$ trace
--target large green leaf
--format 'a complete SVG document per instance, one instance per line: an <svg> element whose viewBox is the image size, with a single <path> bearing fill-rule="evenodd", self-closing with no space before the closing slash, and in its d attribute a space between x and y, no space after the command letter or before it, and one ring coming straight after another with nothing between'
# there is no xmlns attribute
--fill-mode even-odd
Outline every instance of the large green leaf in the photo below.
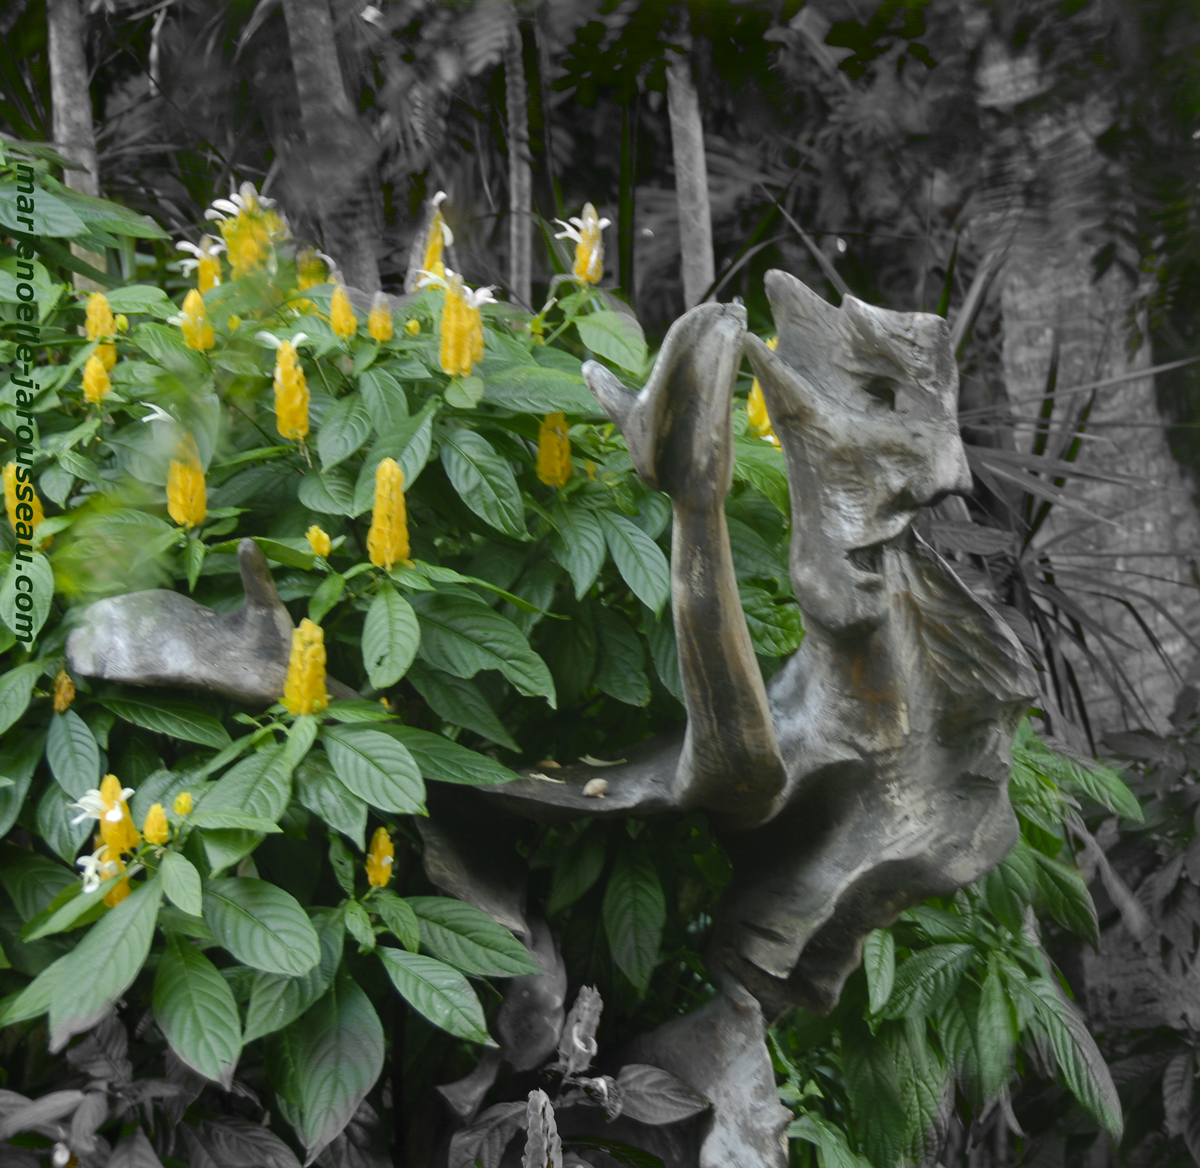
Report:
<svg viewBox="0 0 1200 1168"><path fill-rule="evenodd" d="M321 955L317 934L304 911L294 898L282 889L261 880L247 877L211 879L204 889L204 917L217 941L242 963L255 969L287 976L303 976L318 962Z"/></svg>
<svg viewBox="0 0 1200 1168"><path fill-rule="evenodd" d="M157 877L153 877L140 886L95 924L73 950L39 976L45 977L57 970L54 993L50 1003L50 1049L55 1053L62 1049L72 1036L90 1029L133 982L145 962L153 936L161 897L161 888Z"/></svg>
<svg viewBox="0 0 1200 1168"><path fill-rule="evenodd" d="M376 729L353 726L328 727L324 732L323 739L330 761L339 779L349 790L380 810L405 814L424 814L425 789L419 769L408 749L394 738Z"/></svg>
<svg viewBox="0 0 1200 1168"><path fill-rule="evenodd" d="M986 1100L995 1098L1006 1083L1011 1072L1013 1050L1017 1035L1014 1017L994 955L989 956L988 969L980 996L975 1028L976 1051L981 1090Z"/></svg>
<svg viewBox="0 0 1200 1168"><path fill-rule="evenodd" d="M1039 868L1039 885L1047 909L1052 917L1065 927L1096 946L1099 940L1096 910L1084 880L1075 870L1035 850L1030 850Z"/></svg>
<svg viewBox="0 0 1200 1168"><path fill-rule="evenodd" d="M645 653L642 641L623 616L613 610L599 604L594 607L594 621L599 647L598 662L594 677L595 686L618 700L637 706L648 706L651 696L650 686L645 671Z"/></svg>
<svg viewBox="0 0 1200 1168"><path fill-rule="evenodd" d="M664 893L654 865L644 853L625 851L619 856L605 891L602 916L613 959L642 996L648 991L651 974L658 963L666 914Z"/></svg>
<svg viewBox="0 0 1200 1168"><path fill-rule="evenodd" d="M165 320L177 313L178 309L162 289L154 285L136 284L114 289L106 294L111 310L115 313L136 313L153 316L160 320Z"/></svg>
<svg viewBox="0 0 1200 1168"><path fill-rule="evenodd" d="M753 648L758 655L773 657L784 657L795 651L803 640L804 630L800 609L794 602L776 603L770 593L754 585L740 584L739 593Z"/></svg>
<svg viewBox="0 0 1200 1168"><path fill-rule="evenodd" d="M895 974L894 987L883 1012L887 1018L917 1017L935 1010L953 994L975 951L973 946L966 944L943 944L920 950L900 965Z"/></svg>
<svg viewBox="0 0 1200 1168"><path fill-rule="evenodd" d="M33 219L32 234L48 236L54 238L72 238L87 233L84 222L65 200L41 188L37 189L33 210L23 211L18 209L18 192L16 183L5 182L0 184L0 223L10 229L10 234L29 234L31 229L18 221L18 215Z"/></svg>
<svg viewBox="0 0 1200 1168"><path fill-rule="evenodd" d="M202 884L199 873L192 863L180 853L168 850L163 853L159 870L165 896L181 911L197 918L203 916Z"/></svg>
<svg viewBox="0 0 1200 1168"><path fill-rule="evenodd" d="M71 869L44 856L6 843L0 850L0 880L22 919L27 922L44 911L64 889L77 883L77 875Z"/></svg>
<svg viewBox="0 0 1200 1168"><path fill-rule="evenodd" d="M478 599L461 593L426 592L412 596L412 604L421 622L421 656L431 665L459 677L470 678L481 670L498 669L520 692L529 696L545 695L552 708L555 704L554 683L547 667L514 624Z"/></svg>
<svg viewBox="0 0 1200 1168"><path fill-rule="evenodd" d="M408 670L407 679L436 714L453 725L465 728L515 752L519 748L483 694L473 682L417 662Z"/></svg>
<svg viewBox="0 0 1200 1168"><path fill-rule="evenodd" d="M442 959L471 975L505 977L537 974L541 970L532 960L524 945L505 928L479 909L462 901L446 897L411 897L406 900L419 920L422 943Z"/></svg>
<svg viewBox="0 0 1200 1168"><path fill-rule="evenodd" d="M298 489L298 500L306 507L322 515L354 515L354 484L343 467L337 466L319 472L314 468L302 477Z"/></svg>
<svg viewBox="0 0 1200 1168"><path fill-rule="evenodd" d="M86 819L75 822L79 815L78 809L71 804L68 795L56 784L48 784L37 804L36 817L37 828L46 843L52 850L69 864L73 864L80 847L92 832L93 821Z"/></svg>
<svg viewBox="0 0 1200 1168"><path fill-rule="evenodd" d="M440 458L450 481L466 505L493 527L505 534L521 540L530 538L526 528L523 502L511 468L486 439L474 431L460 427L442 431Z"/></svg>
<svg viewBox="0 0 1200 1168"><path fill-rule="evenodd" d="M33 685L44 669L44 662L34 661L16 667L0 677L0 733L7 731L24 713L30 702Z"/></svg>
<svg viewBox="0 0 1200 1168"><path fill-rule="evenodd" d="M561 855L553 875L550 894L546 907L547 916L552 917L576 902L589 891L601 874L605 859L605 848L603 838L597 832L588 832Z"/></svg>
<svg viewBox="0 0 1200 1168"><path fill-rule="evenodd" d="M378 946L375 951L382 961L385 969L400 995L430 1022L451 1034L489 1046L497 1045L488 1035L482 1007L475 993L461 972L436 959L386 946Z"/></svg>
<svg viewBox="0 0 1200 1168"><path fill-rule="evenodd" d="M421 638L420 627L412 607L386 580L367 611L362 634L362 655L371 685L378 690L386 689L396 684L409 668L417 652Z"/></svg>
<svg viewBox="0 0 1200 1168"><path fill-rule="evenodd" d="M14 560L0 587L0 617L12 632L37 638L49 615L54 591L54 581L53 572L46 557L39 552L33 552L29 564ZM28 596L33 606L23 614L18 604L18 597ZM28 578L33 586L29 592L18 588L18 580ZM22 620L29 620L32 624L24 625Z"/></svg>
<svg viewBox="0 0 1200 1168"><path fill-rule="evenodd" d="M354 489L353 514L358 515L371 509L373 502L375 473L379 463L386 458L394 458L402 470L405 491L410 489L427 462L432 449L433 419L439 404L437 398L432 398L418 414L397 423L389 430L380 434L362 465Z"/></svg>
<svg viewBox="0 0 1200 1168"><path fill-rule="evenodd" d="M555 557L569 573L575 586L576 600L582 599L594 583L607 557L607 549L603 529L595 513L583 506L569 506L557 500L551 514L558 533L552 545Z"/></svg>
<svg viewBox="0 0 1200 1168"><path fill-rule="evenodd" d="M375 428L380 434L386 433L408 418L408 403L405 391L392 372L372 367L358 376L358 385L364 405Z"/></svg>
<svg viewBox="0 0 1200 1168"><path fill-rule="evenodd" d="M889 1045L870 1034L860 1020L843 1028L842 1060L848 1097L851 1103L855 1130L871 1162L876 1165L891 1165L900 1160L905 1148L907 1120L893 1055Z"/></svg>
<svg viewBox="0 0 1200 1168"><path fill-rule="evenodd" d="M319 939L321 954L320 961L303 976L293 977L257 972L252 983L243 1040L248 1043L256 1038L281 1030L296 1019L326 992L341 961L343 948L344 928L343 916L339 910L321 910L314 913L313 920Z"/></svg>
<svg viewBox="0 0 1200 1168"><path fill-rule="evenodd" d="M892 993L896 974L894 937L890 931L885 929L874 929L865 939L863 953L863 966L868 985L869 1007L872 1013L879 1013L887 1002Z"/></svg>
<svg viewBox="0 0 1200 1168"><path fill-rule="evenodd" d="M126 694L102 697L101 703L123 720L151 731L165 734L186 741L221 749L231 744L231 738L218 719L194 705L183 700Z"/></svg>
<svg viewBox="0 0 1200 1168"><path fill-rule="evenodd" d="M45 738L44 733L22 729L16 732L14 739L0 748L0 778L11 780L9 784L0 786L0 836L7 835L25 802L34 772L42 756Z"/></svg>
<svg viewBox="0 0 1200 1168"><path fill-rule="evenodd" d="M100 749L88 725L72 709L62 713L52 713L46 743L46 758L55 779L66 793L77 800L89 789L100 787Z"/></svg>
<svg viewBox="0 0 1200 1168"><path fill-rule="evenodd" d="M317 437L317 448L323 468L327 470L337 465L356 452L364 445L372 430L371 418L361 397L355 393L338 400L322 421Z"/></svg>
<svg viewBox="0 0 1200 1168"><path fill-rule="evenodd" d="M783 453L776 447L757 439L739 438L734 443L735 460L734 479L748 483L769 500L785 517L790 514L788 484Z"/></svg>
<svg viewBox="0 0 1200 1168"><path fill-rule="evenodd" d="M384 1038L382 1027L371 1001L345 969L339 972L330 987L299 1022L293 1024L296 1033L295 1078L299 1089L300 1135L308 1152L308 1164L344 1130L383 1068Z"/></svg>
<svg viewBox="0 0 1200 1168"><path fill-rule="evenodd" d="M606 310L602 310L579 317L575 323L582 341L594 353L637 375L644 373L648 357L646 342L642 329L636 318L629 313Z"/></svg>
<svg viewBox="0 0 1200 1168"><path fill-rule="evenodd" d="M154 984L153 1005L155 1020L176 1055L200 1075L220 1083L228 1090L241 1052L241 1026L237 1005L227 982L200 950L174 932L168 932Z"/></svg>
<svg viewBox="0 0 1200 1168"><path fill-rule="evenodd" d="M232 823L216 823L212 813L222 811L257 817L273 823L283 814L289 802L291 791L291 776L285 744L273 744L256 751L233 766L222 778L208 786L196 803L197 812L202 812L206 818L202 821L213 826L239 826Z"/></svg>
<svg viewBox="0 0 1200 1168"><path fill-rule="evenodd" d="M339 780L323 751L313 751L297 768L295 773L296 795L302 805L322 818L329 826L342 833L357 844L360 851L365 850L365 832L368 812L367 803L352 792Z"/></svg>
<svg viewBox="0 0 1200 1168"><path fill-rule="evenodd" d="M462 785L486 786L510 781L518 777L515 773L486 755L470 750L439 735L407 726L390 725L380 729L404 744L416 761L425 779Z"/></svg>
<svg viewBox="0 0 1200 1168"><path fill-rule="evenodd" d="M561 412L582 417L603 417L603 412L588 390L580 375L566 370L521 363L486 372L484 401L516 413L540 415L551 412Z"/></svg>
<svg viewBox="0 0 1200 1168"><path fill-rule="evenodd" d="M670 597L671 582L670 567L662 550L641 528L624 516L609 512L601 512L600 517L609 551L622 577L636 596L657 615Z"/></svg>

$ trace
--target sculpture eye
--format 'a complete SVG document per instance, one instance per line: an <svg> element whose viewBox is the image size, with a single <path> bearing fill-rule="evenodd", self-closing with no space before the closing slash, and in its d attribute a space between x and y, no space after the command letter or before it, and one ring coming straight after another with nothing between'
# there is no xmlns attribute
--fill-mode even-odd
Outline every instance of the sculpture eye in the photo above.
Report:
<svg viewBox="0 0 1200 1168"><path fill-rule="evenodd" d="M866 392L886 409L895 411L895 383L889 378L882 376L876 376L867 380L862 387Z"/></svg>

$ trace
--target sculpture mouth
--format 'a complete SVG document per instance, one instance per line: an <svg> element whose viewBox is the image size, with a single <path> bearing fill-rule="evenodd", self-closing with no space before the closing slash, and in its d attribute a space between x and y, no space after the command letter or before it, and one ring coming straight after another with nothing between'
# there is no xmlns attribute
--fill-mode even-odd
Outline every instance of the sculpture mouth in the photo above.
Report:
<svg viewBox="0 0 1200 1168"><path fill-rule="evenodd" d="M849 549L846 553L846 560L858 578L857 582L860 587L875 589L883 585L884 559L884 550L888 541L881 541L876 543Z"/></svg>

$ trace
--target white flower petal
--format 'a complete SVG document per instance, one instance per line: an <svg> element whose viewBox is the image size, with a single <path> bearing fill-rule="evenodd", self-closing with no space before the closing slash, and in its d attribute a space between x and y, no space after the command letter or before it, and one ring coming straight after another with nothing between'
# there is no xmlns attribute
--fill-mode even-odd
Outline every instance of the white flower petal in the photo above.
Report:
<svg viewBox="0 0 1200 1168"><path fill-rule="evenodd" d="M443 190L439 190L433 197L431 201L432 205L436 208L444 201L448 198L447 192Z"/></svg>
<svg viewBox="0 0 1200 1168"><path fill-rule="evenodd" d="M107 821L113 823L120 823L123 818L123 808L120 806L116 806L106 812L103 818Z"/></svg>

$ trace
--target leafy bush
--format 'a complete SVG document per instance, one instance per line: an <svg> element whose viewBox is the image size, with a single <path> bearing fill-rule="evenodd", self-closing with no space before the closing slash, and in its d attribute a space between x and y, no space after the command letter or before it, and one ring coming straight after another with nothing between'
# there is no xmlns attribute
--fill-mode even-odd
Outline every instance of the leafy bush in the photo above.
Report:
<svg viewBox="0 0 1200 1168"><path fill-rule="evenodd" d="M683 719L664 549L671 508L637 479L620 436L600 417L579 373L581 356L601 357L636 384L649 363L641 328L618 300L583 283L535 318L506 305L462 297L452 274L391 306L356 304L250 189L222 209L225 259L196 255L203 296L169 275L162 233L111 204L80 199L47 177L44 156L32 153L38 171L37 313L49 359L30 370L37 435L32 480L46 510L22 562L13 529L3 528L4 675L0 677L0 933L6 1087L0 1113L5 1163L37 1163L37 1147L90 1164L145 1162L295 1163L293 1147L325 1164L387 1163L380 1116L391 1114L397 1140L419 1148L440 1120L421 1092L471 1069L500 1000L490 981L537 970L524 946L480 910L436 893L420 864L427 783L484 786L508 780L519 761L552 782L556 763L619 750ZM999 1097L1021 1060L1060 1077L1110 1132L1121 1126L1110 1079L1037 940L1034 908L1091 938L1096 920L1062 828L1078 795L1129 815L1137 808L1113 772L1063 761L1028 732L1018 746L1014 786L1025 842L979 886L917 909L869 940L866 962L831 1019L785 1019L773 1045L801 1161L814 1146L824 1168L868 1158L879 1167L926 1157L945 1130L958 1078L967 1108ZM693 1007L711 994L700 953L729 864L703 815L521 828L514 844L528 863L532 897L557 929L573 982L598 984L608 1005L600 1040L612 1043ZM104 684L68 674L64 648L86 602L159 585L226 613L242 601L237 542L249 536L263 552L298 631L283 701L263 711L200 692ZM743 607L764 672L771 674L804 635L785 567L789 511L781 453L756 438L738 407L735 484L727 509ZM77 265L63 241L118 247L135 237L154 242L161 283L128 283L86 306L59 279ZM0 322L18 322L16 174L11 166L0 181L0 218L15 242L0 257ZM36 579L28 640L18 640L17 573ZM14 433L22 400L12 378L0 390L0 419ZM325 670L360 696L326 700Z"/></svg>

